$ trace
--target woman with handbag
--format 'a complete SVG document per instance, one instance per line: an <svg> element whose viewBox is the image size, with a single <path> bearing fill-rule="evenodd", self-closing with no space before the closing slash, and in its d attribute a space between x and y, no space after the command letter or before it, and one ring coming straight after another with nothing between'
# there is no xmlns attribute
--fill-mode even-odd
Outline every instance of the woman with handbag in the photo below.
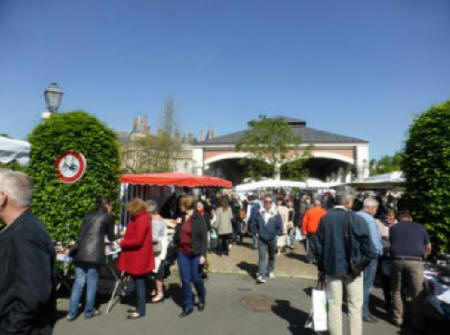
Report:
<svg viewBox="0 0 450 335"><path fill-rule="evenodd" d="M198 300L198 307L199 311L203 311L205 307L205 298L206 292L203 281L201 271L201 266L206 262L207 242L207 231L206 224L202 216L195 211L195 199L191 196L187 196L182 198L182 205L185 211L185 214L182 219L181 223L177 225L174 237L174 241L178 248L178 253L177 258L184 296L183 310L179 317L185 317L193 312L194 304L194 297L190 283L193 283L197 292Z"/></svg>
<svg viewBox="0 0 450 335"><path fill-rule="evenodd" d="M147 207L147 211L151 217L152 231L152 239L155 258L155 266L153 273L155 280L155 287L154 294L152 294L152 303L158 303L164 301L164 284L163 282L166 277L165 268L166 266L165 261L167 253L168 241L166 224L158 213L157 204L153 199L146 202Z"/></svg>
<svg viewBox="0 0 450 335"><path fill-rule="evenodd" d="M127 204L127 209L131 216L131 220L128 224L123 240L120 241L120 246L122 250L118 261L117 268L132 276L134 289L136 293L136 308L128 315L127 319L132 320L145 316L146 308L146 277L155 267L155 261L152 240L152 229L151 220L147 212L147 208L145 202L139 198L135 198Z"/></svg>
<svg viewBox="0 0 450 335"><path fill-rule="evenodd" d="M112 210L111 202L107 198L103 198L98 201L95 210L84 218L82 226L79 233L79 238L75 245L70 249L70 256L73 257L73 262L75 266L75 280L72 288L67 318L70 322L78 316L78 306L85 285L87 282L86 297L86 301L84 313L86 319L89 319L99 314L95 309L95 302L99 272L99 266L105 263L105 234L111 242L115 239L114 232L114 219L110 214Z"/></svg>

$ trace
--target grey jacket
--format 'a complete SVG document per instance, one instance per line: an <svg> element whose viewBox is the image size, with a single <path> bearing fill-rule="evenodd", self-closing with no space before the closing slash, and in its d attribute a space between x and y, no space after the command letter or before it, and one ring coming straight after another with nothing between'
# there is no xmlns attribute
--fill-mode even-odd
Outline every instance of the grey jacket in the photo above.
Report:
<svg viewBox="0 0 450 335"><path fill-rule="evenodd" d="M216 211L216 221L214 224L214 228L218 230L217 231L218 235L223 235L230 234L233 232L232 225L233 214L231 209L229 206L228 209L224 211L223 208L219 207Z"/></svg>

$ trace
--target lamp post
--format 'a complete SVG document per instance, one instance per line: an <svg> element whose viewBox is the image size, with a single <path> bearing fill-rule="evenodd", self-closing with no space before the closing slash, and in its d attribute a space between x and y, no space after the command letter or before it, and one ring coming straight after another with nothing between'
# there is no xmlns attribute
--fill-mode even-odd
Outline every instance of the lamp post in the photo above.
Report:
<svg viewBox="0 0 450 335"><path fill-rule="evenodd" d="M63 93L60 89L56 83L50 83L50 84L44 93L45 100L48 111L42 114L42 118L46 119L50 117L52 113L56 113L60 105Z"/></svg>

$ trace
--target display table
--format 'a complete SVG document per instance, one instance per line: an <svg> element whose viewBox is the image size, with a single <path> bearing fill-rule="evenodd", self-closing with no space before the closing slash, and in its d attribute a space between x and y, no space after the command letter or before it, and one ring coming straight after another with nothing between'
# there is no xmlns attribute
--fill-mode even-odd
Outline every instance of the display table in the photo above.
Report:
<svg viewBox="0 0 450 335"><path fill-rule="evenodd" d="M428 300L431 305L440 313L445 315L446 313L442 308L442 303L450 305L450 285L446 285L440 282L434 272L425 270L424 273L424 277L425 283L427 290L430 294L428 296Z"/></svg>

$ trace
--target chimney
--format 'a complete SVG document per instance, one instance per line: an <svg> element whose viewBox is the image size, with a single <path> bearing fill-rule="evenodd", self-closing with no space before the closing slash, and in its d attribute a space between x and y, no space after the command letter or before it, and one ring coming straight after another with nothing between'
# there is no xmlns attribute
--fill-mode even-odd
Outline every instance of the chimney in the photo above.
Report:
<svg viewBox="0 0 450 335"><path fill-rule="evenodd" d="M205 134L204 130L200 130L199 137L199 141L202 142L205 140Z"/></svg>
<svg viewBox="0 0 450 335"><path fill-rule="evenodd" d="M216 138L216 130L215 129L211 129L211 138L214 139Z"/></svg>
<svg viewBox="0 0 450 335"><path fill-rule="evenodd" d="M134 118L133 121L133 131L136 131L137 123L137 118Z"/></svg>
<svg viewBox="0 0 450 335"><path fill-rule="evenodd" d="M141 131L145 133L147 132L147 117L146 115L142 117L141 122Z"/></svg>

